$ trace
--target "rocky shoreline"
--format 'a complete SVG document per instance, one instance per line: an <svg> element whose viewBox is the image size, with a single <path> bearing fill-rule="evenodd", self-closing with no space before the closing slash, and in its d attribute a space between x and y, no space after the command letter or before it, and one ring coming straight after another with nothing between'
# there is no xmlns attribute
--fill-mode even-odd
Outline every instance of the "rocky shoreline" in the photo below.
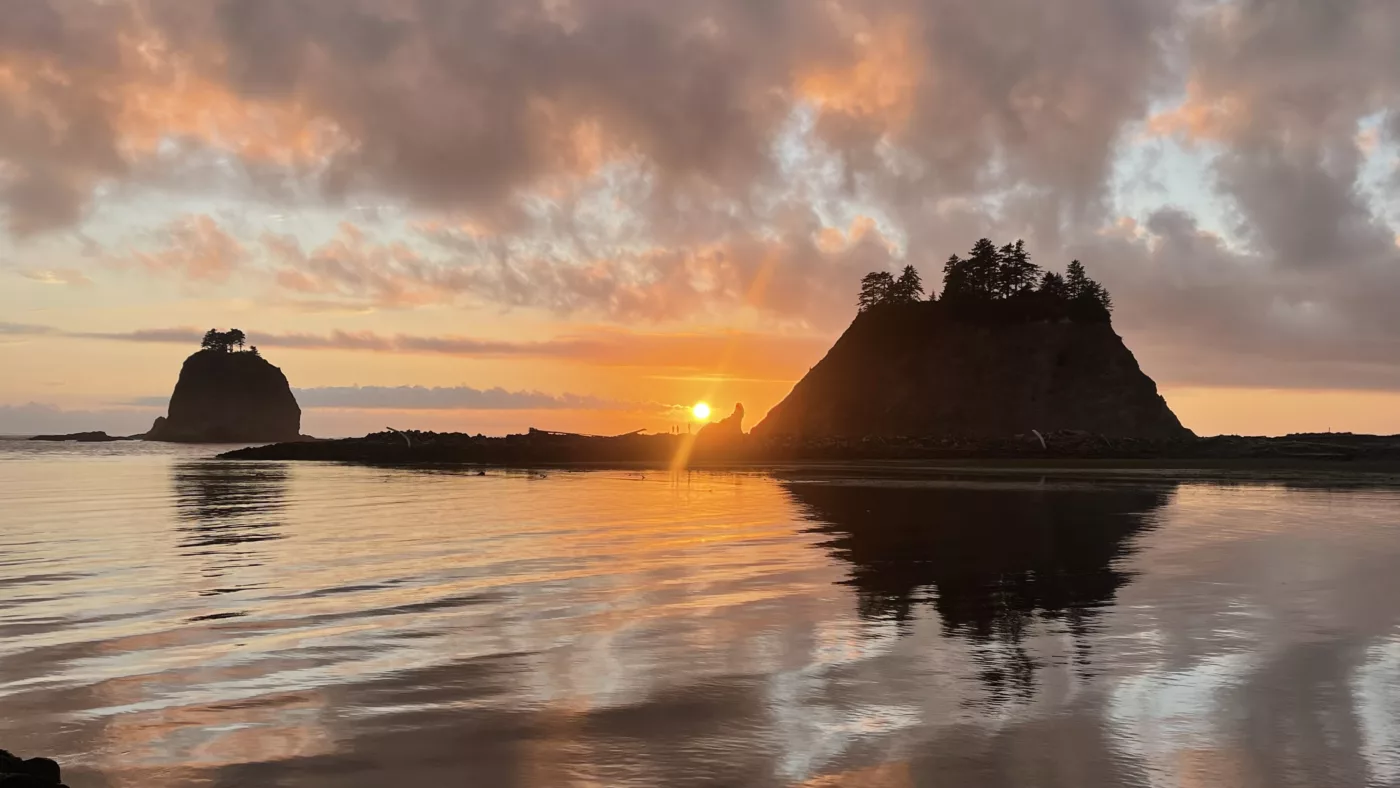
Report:
<svg viewBox="0 0 1400 788"><path fill-rule="evenodd" d="M1276 438L1231 436L1160 439L1109 437L1079 432L1054 432L993 439L948 437L909 438L817 439L731 435L713 438L664 434L597 437L532 430L526 434L497 437L451 433L389 431L348 439L279 444L236 450L219 456L241 460L339 461L392 464L440 463L516 467L625 464L670 466L681 456L686 466L835 461L940 460L1120 460L1203 461L1256 460L1343 463L1400 463L1400 437L1341 434L1302 434Z"/></svg>

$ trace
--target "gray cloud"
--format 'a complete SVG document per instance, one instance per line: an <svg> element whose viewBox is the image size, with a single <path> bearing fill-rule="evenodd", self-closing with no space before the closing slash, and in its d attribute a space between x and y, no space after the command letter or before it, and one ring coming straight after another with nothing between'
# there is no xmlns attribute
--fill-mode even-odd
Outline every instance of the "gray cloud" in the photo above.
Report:
<svg viewBox="0 0 1400 788"><path fill-rule="evenodd" d="M668 406L627 402L567 393L555 395L536 391L509 391L502 388L478 389L465 386L447 387L399 386L352 386L348 387L322 387L293 389L299 404L304 408L322 408L384 410L569 410L662 411ZM168 402L168 397L152 396L135 399L131 405L164 407Z"/></svg>
<svg viewBox="0 0 1400 788"><path fill-rule="evenodd" d="M794 380L819 358L828 343L821 337L737 332L687 333L648 333L599 328L542 341L509 341L458 336L384 335L372 332L335 331L325 334L251 332L249 344L269 349L277 348L392 353L433 354L471 358L540 359L610 367L635 367L650 373L696 373L765 380ZM145 329L123 332L69 332L42 325L0 323L0 335L63 337L128 342L197 346L205 331L191 327Z"/></svg>
<svg viewBox="0 0 1400 788"><path fill-rule="evenodd" d="M145 343L174 343L198 346L202 339L204 332L194 328L181 327L181 328L144 329L127 332L60 332L55 329L45 328L45 333L77 338L127 341Z"/></svg>
<svg viewBox="0 0 1400 788"><path fill-rule="evenodd" d="M403 409L528 410L637 410L640 405L568 393L556 395L532 391L508 391L502 388L478 389L464 386L446 387L401 386L396 387L369 386L365 387L325 387L296 390L298 401L307 407L326 408Z"/></svg>
<svg viewBox="0 0 1400 788"><path fill-rule="evenodd" d="M48 326L29 324L22 324L6 322L0 322L0 336L6 335L17 336L36 336L61 334L59 330Z"/></svg>
<svg viewBox="0 0 1400 788"><path fill-rule="evenodd" d="M1400 292L1400 256L1395 230L1362 188L1361 169L1365 152L1357 141L1360 121L1374 114L1400 112L1400 4L1371 0L1327 2L1245 0L1208 6L1187 29L1189 84L1185 104L1165 120L1179 134L1219 150L1213 164L1217 191L1236 212L1239 243L1229 244L1200 232L1194 218L1175 208L1158 211L1137 243L1080 236L1078 253L1106 262L1102 274L1118 296L1120 323L1151 346L1167 378L1198 383L1273 386L1400 388L1400 311L1393 305Z"/></svg>

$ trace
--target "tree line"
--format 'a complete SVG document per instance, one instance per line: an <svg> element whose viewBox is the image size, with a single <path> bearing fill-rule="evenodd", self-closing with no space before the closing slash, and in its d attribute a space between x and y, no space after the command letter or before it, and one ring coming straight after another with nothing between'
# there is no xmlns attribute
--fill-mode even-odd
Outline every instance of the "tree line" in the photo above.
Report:
<svg viewBox="0 0 1400 788"><path fill-rule="evenodd" d="M1112 309L1111 296L1103 286L1088 276L1081 262L1075 259L1067 267L1065 274L1043 270L1031 260L1022 240L999 247L985 237L976 242L967 256L952 255L944 265L944 284L941 299L932 293L925 299L921 278L913 266L906 266L898 278L889 272L871 272L862 278L858 304L862 313L878 306L939 300L960 313L973 316L990 315L1036 319L1059 317L1108 323Z"/></svg>
<svg viewBox="0 0 1400 788"><path fill-rule="evenodd" d="M224 353L234 352L235 346L238 352L242 352L246 342L246 334L237 328L233 328L228 331L222 332L216 329L211 329L206 332L201 343L201 349ZM252 346L246 351L256 356L259 352L256 346Z"/></svg>

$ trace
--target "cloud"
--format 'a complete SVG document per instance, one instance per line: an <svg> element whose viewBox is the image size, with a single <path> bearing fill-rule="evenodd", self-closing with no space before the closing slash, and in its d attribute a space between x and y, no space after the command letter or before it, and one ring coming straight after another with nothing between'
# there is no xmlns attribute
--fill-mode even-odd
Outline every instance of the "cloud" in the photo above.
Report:
<svg viewBox="0 0 1400 788"><path fill-rule="evenodd" d="M91 286L92 282L86 275L79 271L69 268L60 269L27 269L19 271L20 276L42 284L82 287Z"/></svg>
<svg viewBox="0 0 1400 788"><path fill-rule="evenodd" d="M399 386L351 386L347 387L322 387L293 389L299 404L304 408L387 410L597 410L633 412L665 411L670 407L651 403L626 402L577 394L551 394L534 391L509 391L502 388L478 389L465 386L447 387ZM135 399L131 405L165 407L169 397L152 396Z"/></svg>
<svg viewBox="0 0 1400 788"><path fill-rule="evenodd" d="M0 336L6 335L17 336L29 336L59 335L63 333L55 328L41 325L0 322Z"/></svg>
<svg viewBox="0 0 1400 788"><path fill-rule="evenodd" d="M373 240L353 224L342 223L334 238L306 253L296 237L268 234L262 238L262 246L275 270L274 277L279 286L298 295L326 296L385 307L405 307L452 300L464 287L465 279L447 265L427 258L401 241L382 243Z"/></svg>
<svg viewBox="0 0 1400 788"><path fill-rule="evenodd" d="M515 341L458 336L388 335L371 332L335 331L323 334L251 332L248 341L262 348L443 355L468 358L541 359L608 367L632 367L646 374L700 373L750 379L793 380L818 359L828 343L823 337L728 331L704 333L649 333L599 327L541 341ZM197 346L205 331L191 326L115 332L68 332L46 326L0 323L0 335L44 336Z"/></svg>
<svg viewBox="0 0 1400 788"><path fill-rule="evenodd" d="M1400 315L1389 305L1400 286L1400 249L1379 257L1371 264L1361 260L1347 273L1333 266L1287 266L1261 250L1239 249L1200 227L1193 217L1179 210L1166 209L1156 212L1145 226L1122 225L1124 232L1084 239L1068 251L1087 260L1110 261L1090 269L1114 292L1116 325L1129 339L1144 367L1159 380L1174 384L1331 389L1400 389Z"/></svg>
<svg viewBox="0 0 1400 788"><path fill-rule="evenodd" d="M352 408L406 410L429 409L500 410L615 410L635 411L642 408L656 410L661 406L648 406L567 393L556 395L532 391L508 391L499 387L485 390L468 387L376 386L358 387L326 387L295 390L298 400L304 407L321 408Z"/></svg>
<svg viewBox="0 0 1400 788"><path fill-rule="evenodd" d="M156 234L157 248L153 251L133 250L126 260L127 264L140 266L149 272L157 274L173 274L192 281L224 282L249 256L243 244L222 228L216 220L206 215L189 215L173 220Z"/></svg>

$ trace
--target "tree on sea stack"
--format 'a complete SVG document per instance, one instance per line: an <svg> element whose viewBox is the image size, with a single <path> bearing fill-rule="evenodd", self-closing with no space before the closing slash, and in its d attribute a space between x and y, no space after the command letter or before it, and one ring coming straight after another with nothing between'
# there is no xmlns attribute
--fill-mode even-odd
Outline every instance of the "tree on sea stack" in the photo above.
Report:
<svg viewBox="0 0 1400 788"><path fill-rule="evenodd" d="M998 297L1005 299L1033 291L1041 274L1039 267L1031 261L1023 240L1018 240L1013 244L1007 243L999 250L995 276L993 278L994 290Z"/></svg>
<svg viewBox="0 0 1400 788"><path fill-rule="evenodd" d="M1067 266L1065 282L1065 293L1076 316L1092 319L1108 319L1112 311L1112 300L1107 290L1096 281L1088 277L1084 267L1080 261L1074 260Z"/></svg>
<svg viewBox="0 0 1400 788"><path fill-rule="evenodd" d="M896 288L896 281L890 272L871 272L862 278L860 295L858 300L860 312L865 312L872 308L889 302Z"/></svg>
<svg viewBox="0 0 1400 788"><path fill-rule="evenodd" d="M924 290L921 278L917 270L911 265L906 265L900 276L895 282L890 294L890 300L895 303L911 303L922 301L924 296Z"/></svg>
<svg viewBox="0 0 1400 788"><path fill-rule="evenodd" d="M1070 263L1065 274L1043 271L1031 259L1024 242L1019 240L998 247L988 238L977 240L966 259L956 254L950 256L944 266L944 285L941 299L931 294L928 301L940 301L940 307L964 320L1003 322L1035 322L1066 319L1079 322L1106 323L1111 321L1112 301L1106 289L1088 276L1078 259ZM924 301L923 285L918 271L909 264L896 280L889 272L871 272L863 278L859 301L860 311L865 312L892 304L911 304Z"/></svg>
<svg viewBox="0 0 1400 788"><path fill-rule="evenodd" d="M201 349L222 353L232 353L235 346L239 352L243 352L247 337L245 333L239 329L233 328L226 332L222 332L216 329L210 329L204 336L201 343Z"/></svg>
<svg viewBox="0 0 1400 788"><path fill-rule="evenodd" d="M1068 289L1064 276L1056 272L1044 272L1037 291L1045 297L1057 301L1063 301L1068 299Z"/></svg>
<svg viewBox="0 0 1400 788"><path fill-rule="evenodd" d="M924 290L921 278L917 270L911 265L906 265L898 279L888 272L871 272L862 278L862 288L858 299L859 311L865 312L875 307L891 304L903 304L916 303L924 300Z"/></svg>

